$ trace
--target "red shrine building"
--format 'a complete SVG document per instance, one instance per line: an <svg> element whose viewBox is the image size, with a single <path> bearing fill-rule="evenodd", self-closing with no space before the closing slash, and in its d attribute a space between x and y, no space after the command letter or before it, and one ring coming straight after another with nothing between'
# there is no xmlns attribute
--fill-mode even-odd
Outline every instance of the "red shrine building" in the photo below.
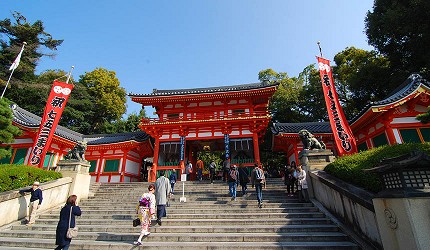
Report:
<svg viewBox="0 0 430 250"><path fill-rule="evenodd" d="M90 135L84 135L73 131L62 126L57 126L52 142L44 161L43 168L49 169L54 168L67 152L75 146L78 141L85 141L87 144L87 149L85 153L85 158L91 164L90 171L91 178L93 182L125 182L140 181L144 159L153 155L153 149L152 144L148 135L142 131L116 134ZM35 115L15 105L12 106L13 116L13 125L17 126L23 131L22 135L16 138L14 142L8 145L12 147L12 156L9 158L4 158L0 159L0 163L27 164L29 160L30 151L37 134L42 118Z"/></svg>
<svg viewBox="0 0 430 250"><path fill-rule="evenodd" d="M430 124L424 124L416 119L417 115L425 113L430 103L430 83L417 74L413 74L392 94L386 98L380 101L367 104L358 115L351 119L349 123L357 143L358 150L361 151L384 145L390 145L411 142L423 143L424 142L430 142ZM298 162L298 153L303 150L303 145L298 135L298 131L302 129L306 129L318 138L322 138L328 149L330 149L337 155L332 131L329 122L314 122L310 123L274 123L272 127L273 137L273 150L283 152L287 155L290 163L293 161Z"/></svg>
<svg viewBox="0 0 430 250"><path fill-rule="evenodd" d="M269 100L277 89L277 84L272 85L267 82L260 83L204 88L167 90L154 89L151 94L129 94L132 100L145 106L151 106L155 108L158 117L153 119L143 119L140 124L141 129L155 139L153 165L149 173L149 181L155 181L158 170L184 172L185 164L189 160L194 166L197 160L197 152L205 150L218 151L223 151L226 159L233 164L240 164L246 168L260 162L259 146L260 140L264 135L271 118L268 108Z"/></svg>

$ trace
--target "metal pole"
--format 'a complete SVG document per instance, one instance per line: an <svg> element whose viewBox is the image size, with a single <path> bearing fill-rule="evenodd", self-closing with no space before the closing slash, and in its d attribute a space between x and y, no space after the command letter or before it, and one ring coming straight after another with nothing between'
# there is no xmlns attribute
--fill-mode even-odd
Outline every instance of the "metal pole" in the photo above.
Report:
<svg viewBox="0 0 430 250"><path fill-rule="evenodd" d="M322 50L320 45L320 41L317 41L317 45L318 45L321 57L323 57Z"/></svg>
<svg viewBox="0 0 430 250"><path fill-rule="evenodd" d="M67 83L68 83L71 77L72 72L74 68L74 66L71 66L71 70L69 71L68 76L66 82Z"/></svg>
<svg viewBox="0 0 430 250"><path fill-rule="evenodd" d="M1 99L2 99L8 86L11 79L13 73L15 69L12 69L12 71L10 75L6 85L4 89L0 98Z"/></svg>

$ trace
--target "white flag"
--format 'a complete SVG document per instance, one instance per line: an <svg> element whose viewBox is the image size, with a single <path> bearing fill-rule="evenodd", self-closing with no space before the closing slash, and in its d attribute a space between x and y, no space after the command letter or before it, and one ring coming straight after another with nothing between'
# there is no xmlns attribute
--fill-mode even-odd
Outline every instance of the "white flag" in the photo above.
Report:
<svg viewBox="0 0 430 250"><path fill-rule="evenodd" d="M10 67L9 70L15 70L18 66L20 62L21 56L24 49L24 47L26 43L24 42L23 46L22 47L20 52Z"/></svg>

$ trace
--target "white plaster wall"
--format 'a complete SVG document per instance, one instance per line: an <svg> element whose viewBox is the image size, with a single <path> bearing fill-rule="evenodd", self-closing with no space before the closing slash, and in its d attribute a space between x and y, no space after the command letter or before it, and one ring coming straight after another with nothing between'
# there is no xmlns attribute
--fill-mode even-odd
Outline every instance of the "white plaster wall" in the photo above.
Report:
<svg viewBox="0 0 430 250"><path fill-rule="evenodd" d="M137 162L132 161L128 159L126 161L126 165L125 172L128 173L132 173L138 175L139 175L140 169L140 164Z"/></svg>
<svg viewBox="0 0 430 250"><path fill-rule="evenodd" d="M120 182L120 176L116 175L118 176L112 176L110 182Z"/></svg>
<svg viewBox="0 0 430 250"><path fill-rule="evenodd" d="M31 138L28 138L24 139L14 139L16 140L12 143L10 143L11 145L16 144L22 144L29 143L33 143L32 139Z"/></svg>
<svg viewBox="0 0 430 250"><path fill-rule="evenodd" d="M419 123L419 121L415 118L417 117L402 117L400 118L394 118L392 122L391 123L391 124L395 124L410 123Z"/></svg>
<svg viewBox="0 0 430 250"><path fill-rule="evenodd" d="M90 181L91 183L95 183L96 181L96 176L91 176L91 180Z"/></svg>
<svg viewBox="0 0 430 250"><path fill-rule="evenodd" d="M99 182L108 182L108 176L100 176Z"/></svg>

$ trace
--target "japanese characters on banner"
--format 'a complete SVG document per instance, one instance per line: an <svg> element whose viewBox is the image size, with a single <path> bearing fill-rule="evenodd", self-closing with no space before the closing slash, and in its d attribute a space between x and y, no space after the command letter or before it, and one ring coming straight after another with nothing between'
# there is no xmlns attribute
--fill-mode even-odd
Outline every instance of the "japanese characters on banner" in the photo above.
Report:
<svg viewBox="0 0 430 250"><path fill-rule="evenodd" d="M180 161L183 161L185 158L185 136L181 136L180 139Z"/></svg>
<svg viewBox="0 0 430 250"><path fill-rule="evenodd" d="M327 109L331 127L336 143L336 147L340 156L347 154L357 153L357 149L356 142L339 102L338 96L335 88L331 69L329 60L317 56L319 70Z"/></svg>
<svg viewBox="0 0 430 250"><path fill-rule="evenodd" d="M54 133L62 114L69 96L74 86L74 85L62 82L54 81L53 86L49 95L42 119L37 136L34 142L30 155L28 164L42 168L45 156L48 149L52 140Z"/></svg>
<svg viewBox="0 0 430 250"><path fill-rule="evenodd" d="M229 134L224 134L224 138L225 150L225 157L226 159L230 159L230 155L229 142L230 144Z"/></svg>

